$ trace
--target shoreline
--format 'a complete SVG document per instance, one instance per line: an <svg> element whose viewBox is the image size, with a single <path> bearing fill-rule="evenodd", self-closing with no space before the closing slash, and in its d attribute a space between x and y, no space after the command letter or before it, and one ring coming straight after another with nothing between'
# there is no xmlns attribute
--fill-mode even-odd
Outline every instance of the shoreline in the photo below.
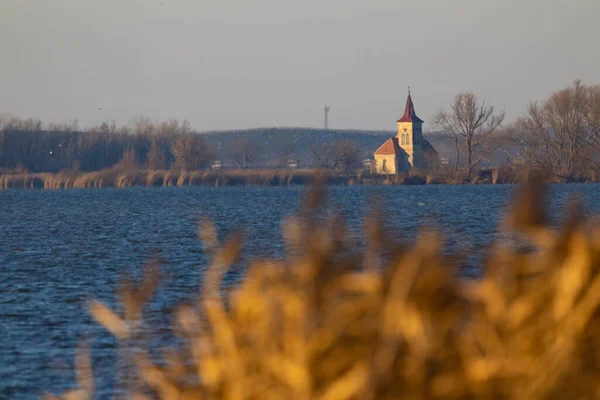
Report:
<svg viewBox="0 0 600 400"><path fill-rule="evenodd" d="M452 185L473 184L503 184L518 183L514 176L505 176L493 171L482 171L471 181L460 180L436 171L391 175L380 175L360 173L346 174L336 174L316 169L291 170L287 169L240 170L209 171L205 170L185 171L162 170L122 169L113 168L94 172L66 171L55 173L17 173L0 175L0 190L17 189L36 189L55 190L77 188L120 188L137 186L146 187L223 186L297 186L314 184L318 178L325 180L327 185L423 185L446 184Z"/></svg>
<svg viewBox="0 0 600 400"><path fill-rule="evenodd" d="M478 170L470 180L464 176L454 177L446 171L435 170L427 171L415 171L393 175L380 175L358 171L354 173L337 173L316 168L298 169L225 169L216 171L210 170L155 170L136 168L120 168L114 167L98 171L86 172L71 170L65 170L56 173L46 172L32 173L15 171L0 173L0 190L19 189L38 189L51 190L96 188L158 187L210 186L215 187L227 186L282 187L311 185L319 180L328 185L363 186L410 185L492 185L515 184L526 182L529 171L503 167ZM583 178L550 177L546 183L576 183L589 184L598 183L597 179Z"/></svg>

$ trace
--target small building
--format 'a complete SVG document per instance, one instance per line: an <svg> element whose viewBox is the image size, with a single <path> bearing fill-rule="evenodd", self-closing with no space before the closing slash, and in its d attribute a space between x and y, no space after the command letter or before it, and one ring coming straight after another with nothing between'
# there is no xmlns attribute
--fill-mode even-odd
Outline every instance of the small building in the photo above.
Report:
<svg viewBox="0 0 600 400"><path fill-rule="evenodd" d="M219 160L217 160L212 163L211 168L214 170L218 170L222 169L222 162Z"/></svg>
<svg viewBox="0 0 600 400"><path fill-rule="evenodd" d="M296 160L290 159L292 160L288 160L286 164L286 168L291 169L297 169L298 167L298 160Z"/></svg>
<svg viewBox="0 0 600 400"><path fill-rule="evenodd" d="M416 115L413 102L409 91L406 103L404 115L397 121L398 133L395 137L390 138L377 149L374 154L374 162L375 172L379 174L395 174L399 172L406 172L416 169L427 169L436 168L438 161L438 153L426 139L422 135L422 127L423 121Z"/></svg>

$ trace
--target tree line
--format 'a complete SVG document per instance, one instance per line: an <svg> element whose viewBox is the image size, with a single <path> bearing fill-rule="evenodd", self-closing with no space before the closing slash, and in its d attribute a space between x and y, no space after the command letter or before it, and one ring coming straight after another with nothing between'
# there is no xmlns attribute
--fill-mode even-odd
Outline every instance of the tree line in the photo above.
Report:
<svg viewBox="0 0 600 400"><path fill-rule="evenodd" d="M264 155L260 144L253 140L252 135L242 135L223 144L215 139L218 134L209 135L193 132L188 121L171 120L156 123L146 117L135 118L123 126L107 121L86 130L79 129L77 122L43 125L40 120L29 118L6 117L0 119L0 169L5 171L56 172L67 170L95 171L115 166L131 168L193 170L210 168L217 159L227 166L245 169L253 167L276 166L281 167L297 160L295 143L283 141L275 144L276 152L272 155ZM355 142L344 140L335 140L331 143L315 145L312 149L313 160L302 160L306 163L342 172L356 168L360 165L362 153Z"/></svg>
<svg viewBox="0 0 600 400"><path fill-rule="evenodd" d="M263 144L257 142L249 132L223 142L218 140L219 134L207 135L194 132L188 121L170 120L156 123L146 117L136 117L123 126L107 121L83 131L76 122L43 125L40 120L31 118L0 117L0 170L9 171L56 172L67 169L94 171L115 166L132 168L192 170L210 168L217 159L230 167L243 168L274 166L283 167L296 160L300 151L311 160L302 160L303 164L340 172L351 172L362 167L362 160L373 156L353 140L344 140L343 136L324 141L316 141L308 145L309 149L299 149L297 144L275 133L269 139L275 151L268 155L264 154ZM449 174L469 178L484 166L488 166L494 154L503 153L507 164L515 168L537 168L561 179L576 180L600 173L600 85L587 85L577 79L565 88L554 92L547 100L531 102L525 111L515 122L505 124L505 112L471 92L459 92L446 107L434 114L433 121L453 143L453 151L448 162L440 164Z"/></svg>

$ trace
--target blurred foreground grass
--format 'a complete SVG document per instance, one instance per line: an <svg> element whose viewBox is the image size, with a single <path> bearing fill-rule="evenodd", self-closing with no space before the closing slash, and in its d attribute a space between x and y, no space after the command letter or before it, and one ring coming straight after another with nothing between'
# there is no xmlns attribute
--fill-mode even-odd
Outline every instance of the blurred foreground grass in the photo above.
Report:
<svg viewBox="0 0 600 400"><path fill-rule="evenodd" d="M318 212L325 198L321 187L315 187L307 197L305 210L285 224L283 230L288 250L285 261L255 260L242 283L223 298L219 293L220 279L237 258L243 240L238 234L219 244L213 225L202 222L199 235L212 261L196 300L177 309L174 331L182 340L183 348L164 349L160 364L138 344L149 334L143 329L142 312L159 281L158 265L152 263L144 280L136 287L124 284L119 292L125 315L119 315L97 301L91 304L89 312L127 347L135 346L136 351L126 353L131 375L127 377L128 399L317 399L322 400L373 399L600 399L600 225L583 216L575 202L558 230L549 226L545 211L545 190L540 177L532 177L520 192L500 229L521 234L520 246L494 245L488 256L484 276L476 281L457 278L457 259L442 255L443 240L434 230L423 230L414 244L408 245L389 235L382 227L382 213L373 212L365 225L366 251L355 250L340 218L321 219ZM78 388L62 395L70 399L94 398L91 361L83 345L77 352Z"/></svg>

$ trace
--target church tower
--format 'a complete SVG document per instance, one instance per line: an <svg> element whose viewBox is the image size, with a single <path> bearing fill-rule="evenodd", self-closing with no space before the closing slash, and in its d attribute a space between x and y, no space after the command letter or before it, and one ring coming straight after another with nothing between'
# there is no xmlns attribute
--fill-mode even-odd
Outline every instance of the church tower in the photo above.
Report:
<svg viewBox="0 0 600 400"><path fill-rule="evenodd" d="M426 168L423 149L422 125L424 121L416 115L409 88L404 114L397 122L398 129L398 133L396 137L399 145L406 152L406 158L403 165L398 167L402 170L407 171L416 168Z"/></svg>
<svg viewBox="0 0 600 400"><path fill-rule="evenodd" d="M423 121L416 115L412 99L409 88L404 114L397 122L398 132L396 136L390 138L375 151L373 156L373 171L378 174L382 174L389 175L411 171L413 169L418 169L423 170L437 168L439 159L438 153L422 135L422 127Z"/></svg>

